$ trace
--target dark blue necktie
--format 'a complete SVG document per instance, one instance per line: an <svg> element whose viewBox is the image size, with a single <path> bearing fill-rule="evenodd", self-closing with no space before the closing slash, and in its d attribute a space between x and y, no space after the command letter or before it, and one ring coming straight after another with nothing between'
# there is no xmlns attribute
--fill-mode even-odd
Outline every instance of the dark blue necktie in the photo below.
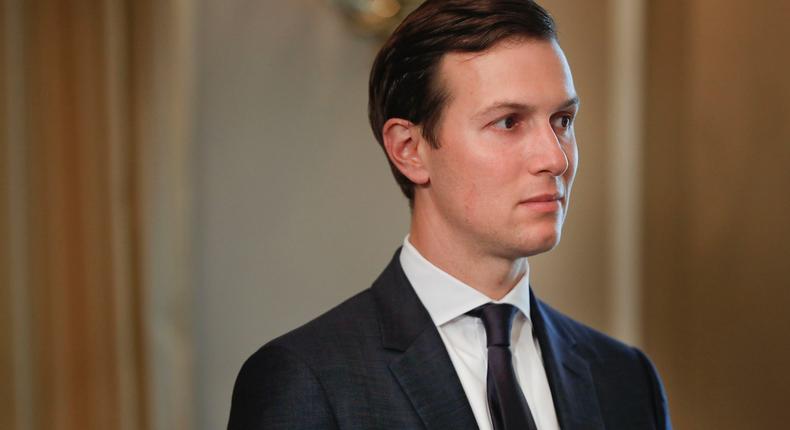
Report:
<svg viewBox="0 0 790 430"><path fill-rule="evenodd" d="M513 366L510 348L510 335L513 319L517 311L515 307L509 304L496 304L490 303L468 312L469 315L481 318L486 332L488 355L487 384L487 397L494 430L537 430L526 399L518 383Z"/></svg>

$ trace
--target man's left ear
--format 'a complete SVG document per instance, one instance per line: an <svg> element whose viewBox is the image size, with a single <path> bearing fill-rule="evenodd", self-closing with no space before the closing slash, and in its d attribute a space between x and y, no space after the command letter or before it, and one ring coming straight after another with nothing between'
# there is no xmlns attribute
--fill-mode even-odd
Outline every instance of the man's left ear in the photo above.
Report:
<svg viewBox="0 0 790 430"><path fill-rule="evenodd" d="M391 118L385 122L382 129L383 143L388 157L401 173L414 183L420 185L426 184L429 180L429 174L422 156L425 148L420 147L427 145L427 141L423 138L419 127L411 122L400 118Z"/></svg>

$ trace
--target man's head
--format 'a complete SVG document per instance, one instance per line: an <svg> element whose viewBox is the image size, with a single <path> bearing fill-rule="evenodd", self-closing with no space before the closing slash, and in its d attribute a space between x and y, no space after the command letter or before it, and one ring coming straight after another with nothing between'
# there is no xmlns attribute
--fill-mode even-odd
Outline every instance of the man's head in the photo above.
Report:
<svg viewBox="0 0 790 430"><path fill-rule="evenodd" d="M369 120L376 139L383 146L382 127L389 118L402 118L420 126L427 141L436 147L440 146L436 134L436 129L449 96L438 75L439 65L445 54L452 52L481 52L504 40L513 39L531 39L548 41L556 39L555 24L551 17L542 7L530 0L428 0L408 16L393 33L378 53L372 68L369 85ZM411 202L414 197L414 184L390 163L395 177L403 192Z"/></svg>
<svg viewBox="0 0 790 430"><path fill-rule="evenodd" d="M396 179L415 210L418 221L445 238L450 237L464 245L483 248L485 253L513 257L533 254L551 249L558 241L576 168L577 153L572 124L578 105L569 68L556 39L553 20L543 8L529 0L429 0L403 21L381 50L371 72L369 110L371 125L377 139L385 150Z"/></svg>

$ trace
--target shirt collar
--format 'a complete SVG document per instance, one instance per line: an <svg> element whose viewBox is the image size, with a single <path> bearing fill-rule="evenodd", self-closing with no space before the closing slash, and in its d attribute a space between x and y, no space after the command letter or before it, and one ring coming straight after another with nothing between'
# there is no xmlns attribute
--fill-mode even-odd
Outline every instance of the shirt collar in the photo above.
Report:
<svg viewBox="0 0 790 430"><path fill-rule="evenodd" d="M527 263L525 273L512 290L500 300L495 301L477 290L469 286L437 267L420 254L418 250L411 244L408 234L404 240L400 256L400 262L404 272L422 303L426 308L436 326L440 326L456 318L477 307L491 302L498 303L507 303L516 306L528 320L530 313L529 267Z"/></svg>

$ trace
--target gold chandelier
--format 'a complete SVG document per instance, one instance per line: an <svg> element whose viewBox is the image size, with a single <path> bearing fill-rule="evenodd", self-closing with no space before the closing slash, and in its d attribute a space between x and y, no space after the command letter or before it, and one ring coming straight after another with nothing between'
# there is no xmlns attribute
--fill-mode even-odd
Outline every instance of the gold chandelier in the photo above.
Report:
<svg viewBox="0 0 790 430"><path fill-rule="evenodd" d="M341 11L354 30L366 35L381 38L388 36L406 15L416 8L424 0L333 0L335 4Z"/></svg>

